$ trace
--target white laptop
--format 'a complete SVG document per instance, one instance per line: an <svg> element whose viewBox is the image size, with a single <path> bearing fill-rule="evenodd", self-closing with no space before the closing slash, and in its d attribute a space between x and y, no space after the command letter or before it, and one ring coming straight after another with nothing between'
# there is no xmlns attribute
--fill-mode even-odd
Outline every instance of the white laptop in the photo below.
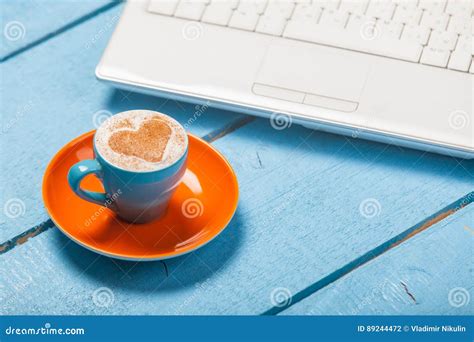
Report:
<svg viewBox="0 0 474 342"><path fill-rule="evenodd" d="M294 123L323 130L465 158L474 158L473 81L473 5L471 0L346 0L324 1L318 0L272 1L228 0L132 0L127 3L113 35L96 70L97 78L124 88L197 103L207 103L214 106L279 120L283 117Z"/></svg>

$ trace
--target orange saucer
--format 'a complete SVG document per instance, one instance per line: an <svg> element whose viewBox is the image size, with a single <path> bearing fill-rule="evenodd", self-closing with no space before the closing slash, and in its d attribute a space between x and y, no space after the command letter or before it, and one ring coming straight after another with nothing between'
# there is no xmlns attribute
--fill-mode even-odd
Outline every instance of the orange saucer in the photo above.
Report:
<svg viewBox="0 0 474 342"><path fill-rule="evenodd" d="M93 158L93 139L94 131L81 135L66 145L57 153L48 166L43 179L43 200L49 215L59 229L75 242L97 253L120 259L140 261L147 261L165 259L185 254L203 246L217 236L229 223L236 209L238 200L238 183L234 172L224 157L208 143L190 134L187 169L182 181L171 200L166 214L158 220L143 224L131 224L121 220L110 210L83 200L73 193L68 184L67 175L70 167L80 160ZM91 174L83 180L82 187L87 190L96 191L103 191L102 184Z"/></svg>

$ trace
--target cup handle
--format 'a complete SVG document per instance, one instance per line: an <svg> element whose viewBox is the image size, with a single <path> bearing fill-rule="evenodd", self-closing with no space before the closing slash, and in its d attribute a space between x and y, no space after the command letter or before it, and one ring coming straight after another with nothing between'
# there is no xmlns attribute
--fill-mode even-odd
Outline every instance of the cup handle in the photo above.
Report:
<svg viewBox="0 0 474 342"><path fill-rule="evenodd" d="M104 206L106 206L107 197L105 193L93 192L81 189L80 185L84 177L92 173L97 175L102 173L102 168L97 160L93 159L94 160L84 160L80 161L71 167L69 171L67 176L69 185L74 192L81 198L87 201Z"/></svg>

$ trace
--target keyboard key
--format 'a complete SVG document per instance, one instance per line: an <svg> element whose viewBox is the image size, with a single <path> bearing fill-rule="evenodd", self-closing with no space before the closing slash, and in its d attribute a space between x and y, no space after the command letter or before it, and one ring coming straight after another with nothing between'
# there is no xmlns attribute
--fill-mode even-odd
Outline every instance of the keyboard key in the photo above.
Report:
<svg viewBox="0 0 474 342"><path fill-rule="evenodd" d="M178 0L151 0L149 3L148 7L148 11L153 13L171 16L173 15L177 6L178 2Z"/></svg>
<svg viewBox="0 0 474 342"><path fill-rule="evenodd" d="M346 30L360 35L364 39L368 40L372 40L376 38L380 34L380 30L377 24L377 18L369 17L361 15L351 15L348 22L346 26Z"/></svg>
<svg viewBox="0 0 474 342"><path fill-rule="evenodd" d="M262 15L259 20L255 31L258 32L277 36L281 36L287 21L284 17Z"/></svg>
<svg viewBox="0 0 474 342"><path fill-rule="evenodd" d="M202 20L204 22L219 25L226 26L228 23L235 7L237 7L238 1L232 1L213 0L206 8Z"/></svg>
<svg viewBox="0 0 474 342"><path fill-rule="evenodd" d="M192 20L200 20L203 14L206 5L205 1L193 0L181 0L176 9L175 16L181 18Z"/></svg>
<svg viewBox="0 0 474 342"><path fill-rule="evenodd" d="M339 10L351 13L351 14L355 14L364 15L367 9L369 0L342 0L340 6L339 5Z"/></svg>
<svg viewBox="0 0 474 342"><path fill-rule="evenodd" d="M290 18L293 12L295 5L289 1L279 0L281 1L270 1L267 6L265 10L264 14L269 17L282 17L286 19Z"/></svg>
<svg viewBox="0 0 474 342"><path fill-rule="evenodd" d="M381 36L384 36L395 39L399 39L401 35L403 24L389 21L379 21L378 20L376 29L378 29Z"/></svg>
<svg viewBox="0 0 474 342"><path fill-rule="evenodd" d="M283 34L284 37L300 39L306 37L311 33L319 29L319 25L315 22L311 20L289 20Z"/></svg>
<svg viewBox="0 0 474 342"><path fill-rule="evenodd" d="M319 23L319 25L327 27L338 28L343 29L345 26L347 22L349 16L347 12L344 12L332 10L325 10L322 14Z"/></svg>
<svg viewBox="0 0 474 342"><path fill-rule="evenodd" d="M454 50L454 48L456 44L457 38L457 34L452 32L433 30L431 33L428 44L428 46L436 49L447 50Z"/></svg>
<svg viewBox="0 0 474 342"><path fill-rule="evenodd" d="M422 46L411 42L402 42L399 40L391 39L384 37L376 37L372 40L364 39L360 33L341 29L335 29L330 27L326 27L310 22L298 22L290 20L287 25L284 32L284 37L292 38L311 42L365 52L372 54L385 56L414 62L418 62L422 51Z"/></svg>
<svg viewBox="0 0 474 342"><path fill-rule="evenodd" d="M327 10L337 10L339 6L340 2L339 0L313 0L313 4L318 7L323 8Z"/></svg>
<svg viewBox="0 0 474 342"><path fill-rule="evenodd" d="M264 13L259 20L256 28L256 32L258 32L277 36L281 36L287 20L291 17L295 5L288 1L270 1L267 6Z"/></svg>
<svg viewBox="0 0 474 342"><path fill-rule="evenodd" d="M242 0L239 6L243 6L244 7L249 6L255 9L256 13L259 14L263 14L266 8L267 4L267 0Z"/></svg>
<svg viewBox="0 0 474 342"><path fill-rule="evenodd" d="M425 47L422 54L421 59L421 63L424 64L441 67L446 67L448 62L449 56L450 56L449 51L445 50L437 49L429 47Z"/></svg>
<svg viewBox="0 0 474 342"><path fill-rule="evenodd" d="M430 30L427 28L411 25L406 25L403 29L401 37L401 40L416 42L422 45L426 45L428 43L428 39L430 34Z"/></svg>
<svg viewBox="0 0 474 342"><path fill-rule="evenodd" d="M398 23L414 25L418 25L420 22L422 14L422 10L414 6L411 5L415 4L412 2L408 4L402 4L397 7L394 14L393 21Z"/></svg>
<svg viewBox="0 0 474 342"><path fill-rule="evenodd" d="M393 3L397 4L397 6L403 6L415 8L418 7L418 1L408 0L392 0Z"/></svg>
<svg viewBox="0 0 474 342"><path fill-rule="evenodd" d="M393 2L385 0L380 0L378 1L372 1L370 2L367 10L366 15L386 20L390 20L392 17L394 13L395 8L395 4Z"/></svg>
<svg viewBox="0 0 474 342"><path fill-rule="evenodd" d="M454 50L451 55L449 59L449 61L448 68L454 70L463 71L465 72L469 70L469 65L470 67L472 57L470 53L463 50Z"/></svg>
<svg viewBox="0 0 474 342"><path fill-rule="evenodd" d="M355 14L351 14L353 15L350 15L349 19L346 25L346 29L351 31L355 31L359 32L363 26L375 26L377 21L377 19L376 18L363 15Z"/></svg>
<svg viewBox="0 0 474 342"><path fill-rule="evenodd" d="M467 16L467 12L465 15L459 16L455 15L451 16L448 26L448 31L450 31L459 34L468 34L472 32L472 21L473 19L471 17Z"/></svg>
<svg viewBox="0 0 474 342"><path fill-rule="evenodd" d="M321 8L313 4L297 4L292 15L292 19L295 20L299 20L303 21L307 20L309 21L318 22L322 11Z"/></svg>
<svg viewBox="0 0 474 342"><path fill-rule="evenodd" d="M474 46L473 37L469 35L470 36L464 35L462 35L458 37L458 38L455 50L459 50L464 51L471 54L472 55L474 55Z"/></svg>
<svg viewBox="0 0 474 342"><path fill-rule="evenodd" d="M444 10L446 6L447 1L445 0L420 0L418 7L424 10L428 11L432 13L436 13L438 14L444 12Z"/></svg>
<svg viewBox="0 0 474 342"><path fill-rule="evenodd" d="M231 27L250 31L254 31L257 25L259 19L259 15L264 11L265 7L265 3L260 1L256 2L245 1L240 3L237 9L234 11L229 23L229 27Z"/></svg>
<svg viewBox="0 0 474 342"><path fill-rule="evenodd" d="M470 0L449 0L447 4L445 12L451 15L458 16L462 16L466 14L470 15L471 17L472 9L472 5Z"/></svg>
<svg viewBox="0 0 474 342"><path fill-rule="evenodd" d="M420 27L421 26L433 29L444 30L446 29L448 23L449 17L450 16L445 13L435 13L424 11L424 12L422 16Z"/></svg>

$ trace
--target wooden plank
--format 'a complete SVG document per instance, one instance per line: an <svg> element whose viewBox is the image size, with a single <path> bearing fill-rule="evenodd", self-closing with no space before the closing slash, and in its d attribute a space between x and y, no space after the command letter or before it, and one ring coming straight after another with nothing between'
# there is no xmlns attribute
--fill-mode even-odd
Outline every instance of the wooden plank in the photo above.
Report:
<svg viewBox="0 0 474 342"><path fill-rule="evenodd" d="M42 0L29 1L21 0L19 1L2 1L2 14L1 18L2 36L2 43L0 46L0 60L8 59L15 55L19 52L43 42L61 32L81 23L92 15L99 13L110 6L111 0L62 1Z"/></svg>
<svg viewBox="0 0 474 342"><path fill-rule="evenodd" d="M2 83L1 180L0 190L2 194L0 206L7 209L1 211L0 228L0 242L4 242L48 219L42 205L41 194L42 175L49 161L62 146L73 138L92 129L106 117L112 113L139 108L158 110L173 116L195 134L205 135L217 132L243 116L202 106L198 107L189 104L122 91L118 91L95 80L94 70L113 28L113 24L120 13L121 6L112 9L49 41L1 64Z"/></svg>
<svg viewBox="0 0 474 342"><path fill-rule="evenodd" d="M340 279L286 310L283 314L293 315L308 314L317 315L321 314L338 315L375 315L379 314L402 315L474 315L474 272L472 268L474 261L474 203L468 206L416 236Z"/></svg>
<svg viewBox="0 0 474 342"><path fill-rule="evenodd" d="M202 249L183 257L166 261L166 270L162 263L139 264L120 262L97 256L70 242L55 229L50 229L4 254L2 278L8 281L3 290L8 304L5 308L6 313L59 313L162 314L260 314L273 307L279 290L287 288L291 295L302 290L401 233L417 225L430 215L472 191L472 163L445 157L308 130L294 125L284 130L274 130L268 120L258 119L214 142L215 146L227 156L238 176L240 188L239 208L229 227L215 240ZM90 297L101 287L107 287L114 293L115 303L107 308L96 306ZM13 286L24 278L26 284L20 288ZM472 201L472 197L465 197L463 204ZM445 211L449 213L454 209L448 207Z"/></svg>

